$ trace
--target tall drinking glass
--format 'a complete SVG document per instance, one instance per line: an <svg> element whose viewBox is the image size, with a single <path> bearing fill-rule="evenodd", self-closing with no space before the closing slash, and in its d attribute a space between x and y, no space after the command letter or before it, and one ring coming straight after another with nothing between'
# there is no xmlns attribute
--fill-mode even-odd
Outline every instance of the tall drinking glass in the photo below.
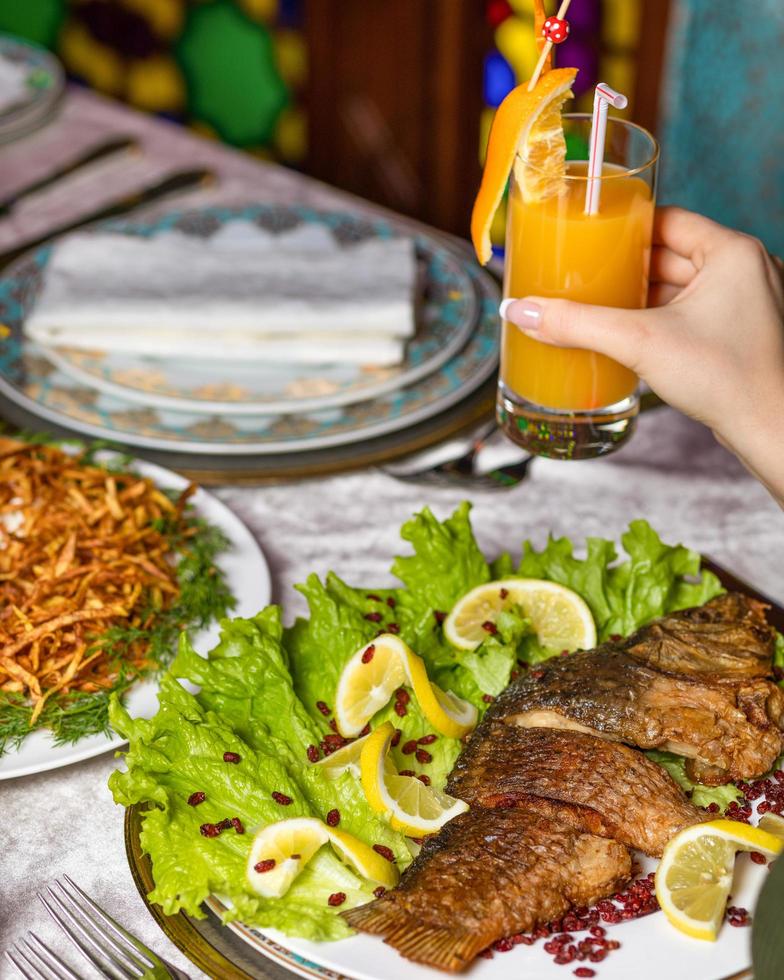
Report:
<svg viewBox="0 0 784 980"><path fill-rule="evenodd" d="M645 129L624 120L609 117L598 214L587 215L585 209L591 115L569 113L563 117L567 146L567 173L562 186L550 195L541 193L548 177L518 155L510 185L507 225L504 296L518 298L533 295L564 298L585 303L626 308L640 308L646 305L659 148L655 139ZM607 356L590 351L552 347L523 334L513 323L504 322L497 406L498 423L509 438L535 454L565 459L593 458L616 450L632 435L639 407L636 374Z"/></svg>

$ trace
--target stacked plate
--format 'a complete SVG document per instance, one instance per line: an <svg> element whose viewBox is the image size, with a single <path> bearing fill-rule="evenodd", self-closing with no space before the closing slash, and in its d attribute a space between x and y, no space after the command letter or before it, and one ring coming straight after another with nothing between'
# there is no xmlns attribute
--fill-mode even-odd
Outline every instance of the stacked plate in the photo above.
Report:
<svg viewBox="0 0 784 980"><path fill-rule="evenodd" d="M0 34L0 143L6 143L28 134L44 124L54 113L64 89L64 73L58 60L47 51L12 36Z"/></svg>
<svg viewBox="0 0 784 980"><path fill-rule="evenodd" d="M403 362L392 367L339 364L262 365L89 351L36 343L25 336L23 324L42 287L52 248L46 245L8 268L0 281L0 320L11 328L11 337L0 346L0 395L28 415L74 432L169 455L190 454L214 461L218 469L226 459L295 460L328 449L362 446L400 433L441 416L476 392L497 370L499 289L495 280L477 266L469 252L448 238L356 214L319 212L308 208L262 204L240 208L217 208L173 213L154 220L124 220L104 224L100 230L149 237L174 232L208 239L229 223L245 222L275 234L314 222L327 228L337 244L344 247L360 241L403 235L414 240L420 275L416 334L408 342Z"/></svg>

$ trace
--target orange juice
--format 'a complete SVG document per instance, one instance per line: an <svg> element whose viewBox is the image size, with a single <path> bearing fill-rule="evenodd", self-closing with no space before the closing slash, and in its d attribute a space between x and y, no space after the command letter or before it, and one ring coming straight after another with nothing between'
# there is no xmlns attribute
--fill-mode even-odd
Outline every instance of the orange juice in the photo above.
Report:
<svg viewBox="0 0 784 980"><path fill-rule="evenodd" d="M599 213L589 216L584 213L586 162L569 162L563 194L526 204L515 180L511 182L507 226L504 295L519 298L531 295L565 298L586 303L627 308L642 308L646 302L654 205L650 186L640 177L623 175L621 167L604 164ZM504 323L500 374L504 384L519 396L538 405L559 410L595 409L621 402L633 393L638 379L633 372L604 355L588 351L553 347L526 336L511 323Z"/></svg>

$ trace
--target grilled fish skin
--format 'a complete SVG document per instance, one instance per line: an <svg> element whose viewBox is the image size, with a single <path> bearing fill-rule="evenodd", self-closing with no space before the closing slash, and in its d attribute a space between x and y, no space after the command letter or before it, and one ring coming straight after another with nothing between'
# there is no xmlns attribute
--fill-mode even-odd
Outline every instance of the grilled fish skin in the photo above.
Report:
<svg viewBox="0 0 784 980"><path fill-rule="evenodd" d="M627 743L643 749L665 749L699 761L714 786L732 779L752 779L767 772L782 750L782 734L778 725L784 715L784 692L771 682L757 678L741 684L711 683L698 677L666 673L649 668L610 643L594 650L548 660L515 681L498 698L487 715L513 725L576 730Z"/></svg>
<svg viewBox="0 0 784 980"><path fill-rule="evenodd" d="M418 857L406 872L397 888L372 903L341 913L352 927L384 937L385 942L409 959L452 972L460 971L494 941L562 916L573 905L587 905L622 888L630 878L631 862L628 850L616 841L583 833L575 825L573 808L533 800L527 809L477 809L458 816L444 826L438 835L427 838Z"/></svg>
<svg viewBox="0 0 784 980"><path fill-rule="evenodd" d="M446 792L465 801L472 807L527 805L532 796L575 805L583 815L583 829L591 833L610 837L653 856L660 856L667 841L678 831L705 818L686 798L682 791L663 768L627 746L585 734L546 728L520 728L492 719L481 724L459 758L447 784Z"/></svg>
<svg viewBox="0 0 784 980"><path fill-rule="evenodd" d="M638 631L620 644L620 648L628 655L655 669L667 672L701 676L712 681L739 680L768 676L771 672L775 641L775 631L765 620L765 604L738 593L725 593L700 606L680 611L661 618Z"/></svg>

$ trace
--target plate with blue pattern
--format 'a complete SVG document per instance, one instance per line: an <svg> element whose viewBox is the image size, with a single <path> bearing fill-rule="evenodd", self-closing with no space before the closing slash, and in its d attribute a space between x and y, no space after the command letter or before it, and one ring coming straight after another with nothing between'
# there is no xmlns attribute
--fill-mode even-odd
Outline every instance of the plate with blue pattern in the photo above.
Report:
<svg viewBox="0 0 784 980"><path fill-rule="evenodd" d="M271 233L282 233L304 223L323 223L338 243L348 244L372 237L408 236L413 239L420 266L424 270L420 323L404 369L394 378L357 378L330 379L339 387L312 394L298 385L283 394L283 372L279 370L278 387L266 396L265 410L236 411L235 399L218 399L222 410L216 410L213 387L202 403L175 406L134 399L122 385L110 388L97 384L91 368L83 374L53 359L50 352L24 336L23 323L41 289L52 246L43 246L9 266L0 280L0 319L12 333L0 346L0 394L35 416L86 435L148 449L220 455L284 454L353 443L396 431L435 416L465 398L491 376L497 367L499 322L498 313L499 290L495 280L473 263L466 252L442 239L393 222L346 213L326 213L303 207L260 204L237 208L214 208L170 213L156 219L111 221L99 226L101 230L148 237L172 231L207 238L230 222L247 222ZM143 373L131 375L139 386L145 384Z"/></svg>
<svg viewBox="0 0 784 980"><path fill-rule="evenodd" d="M438 370L465 346L478 318L478 301L472 281L461 260L435 240L421 235L416 242L415 333L406 343L403 361L393 365L342 363L298 363L222 360L213 357L189 358L186 350L174 358L46 345L41 348L57 369L86 385L133 402L178 411L231 415L253 415L316 411L367 400L411 384ZM219 255L222 248L228 262L238 248L276 247L350 251L355 242L391 237L388 224L294 207L269 207L250 220L227 211L218 221L195 221L184 225L184 236L205 238ZM152 235L182 235L181 226L174 232L167 219L156 223ZM150 226L124 223L130 235L146 231Z"/></svg>

